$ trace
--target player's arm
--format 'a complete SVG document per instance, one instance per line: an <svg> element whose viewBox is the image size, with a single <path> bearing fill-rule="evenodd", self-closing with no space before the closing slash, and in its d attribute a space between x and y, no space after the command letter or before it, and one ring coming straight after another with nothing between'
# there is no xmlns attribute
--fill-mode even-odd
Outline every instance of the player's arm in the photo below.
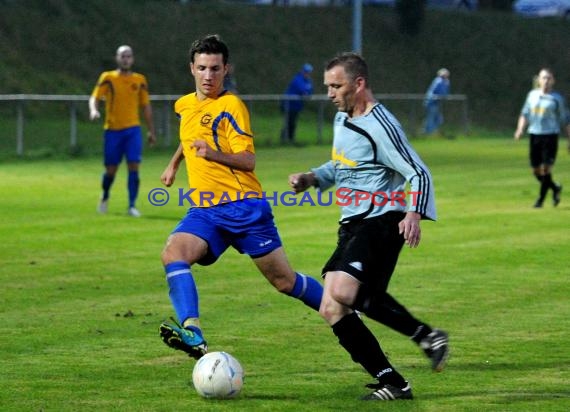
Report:
<svg viewBox="0 0 570 412"><path fill-rule="evenodd" d="M296 173L289 176L288 182L291 187L295 192L295 193L299 193L304 191L310 187L315 185L317 182L315 174L312 172L308 172L304 173Z"/></svg>
<svg viewBox="0 0 570 412"><path fill-rule="evenodd" d="M318 167L310 169L311 171L303 173L296 173L289 176L289 184L294 190L296 194L304 191L310 187L313 186L322 192L327 190L335 185L335 168L332 161L328 161Z"/></svg>
<svg viewBox="0 0 570 412"><path fill-rule="evenodd" d="M253 171L255 167L255 154L246 150L236 153L226 153L212 149L204 140L196 140L191 146L196 149L196 156L201 157L207 160L222 164L231 168L248 172Z"/></svg>
<svg viewBox="0 0 570 412"><path fill-rule="evenodd" d="M173 184L180 164L184 158L183 149L182 145L180 144L177 149L163 173L162 172L161 179L162 183L168 187L169 187Z"/></svg>
<svg viewBox="0 0 570 412"><path fill-rule="evenodd" d="M100 118L99 105L99 99L96 97L92 95L89 99L88 103L89 109L89 117L92 121Z"/></svg>
<svg viewBox="0 0 570 412"><path fill-rule="evenodd" d="M521 115L520 115L518 119L517 126L516 131L515 129L514 138L515 140L519 140L522 136L528 124L528 122L525 116Z"/></svg>
<svg viewBox="0 0 570 412"><path fill-rule="evenodd" d="M154 125L152 113L152 107L150 103L150 101L148 104L143 107L143 114L147 125L148 133L148 141L151 146L153 146L156 142L156 138Z"/></svg>

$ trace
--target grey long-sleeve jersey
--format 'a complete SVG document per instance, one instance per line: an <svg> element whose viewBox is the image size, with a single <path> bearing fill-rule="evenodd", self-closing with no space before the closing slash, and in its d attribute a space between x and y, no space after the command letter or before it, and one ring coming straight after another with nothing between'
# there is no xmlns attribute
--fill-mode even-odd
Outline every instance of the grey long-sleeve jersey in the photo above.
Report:
<svg viewBox="0 0 570 412"><path fill-rule="evenodd" d="M336 185L337 204L341 206L341 222L362 218L367 218L381 215L389 211L412 211L421 214L422 218L436 220L434 189L431 175L427 167L411 146L398 120L382 104L376 104L368 114L350 119L346 113L338 112L334 120L334 136L331 160L312 170L317 180L317 187L323 191ZM409 191L405 191L407 182L409 182Z"/></svg>

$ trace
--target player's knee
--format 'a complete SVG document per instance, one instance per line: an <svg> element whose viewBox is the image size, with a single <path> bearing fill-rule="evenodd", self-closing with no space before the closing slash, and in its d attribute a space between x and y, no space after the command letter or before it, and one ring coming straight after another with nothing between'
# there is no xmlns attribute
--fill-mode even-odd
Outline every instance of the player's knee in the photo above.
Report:
<svg viewBox="0 0 570 412"><path fill-rule="evenodd" d="M319 311L320 316L330 325L334 324L350 311L350 309L336 301L331 296L323 295Z"/></svg>
<svg viewBox="0 0 570 412"><path fill-rule="evenodd" d="M168 246L166 246L161 253L161 260L163 265L166 265L175 261L176 261L173 257L172 253L170 253Z"/></svg>
<svg viewBox="0 0 570 412"><path fill-rule="evenodd" d="M173 242L172 239L169 239L166 244L161 253L161 258L163 265L166 265L173 262L182 261L189 261L186 256L184 256L183 250L180 246L178 242Z"/></svg>
<svg viewBox="0 0 570 412"><path fill-rule="evenodd" d="M354 292L347 288L342 287L342 285L331 285L328 289L328 294L333 301L339 304L344 306L351 307L354 302Z"/></svg>

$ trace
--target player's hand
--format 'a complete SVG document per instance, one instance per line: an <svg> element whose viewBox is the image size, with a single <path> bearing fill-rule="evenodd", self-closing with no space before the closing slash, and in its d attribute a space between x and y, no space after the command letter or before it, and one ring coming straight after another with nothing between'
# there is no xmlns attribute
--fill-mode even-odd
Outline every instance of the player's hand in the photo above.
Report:
<svg viewBox="0 0 570 412"><path fill-rule="evenodd" d="M97 110L91 110L89 116L90 120L92 121L100 118L101 116L99 111Z"/></svg>
<svg viewBox="0 0 570 412"><path fill-rule="evenodd" d="M514 134L514 139L518 141L518 139L519 141L522 135L522 131L518 130L516 130Z"/></svg>
<svg viewBox="0 0 570 412"><path fill-rule="evenodd" d="M421 230L420 225L421 215L417 213L413 212L408 212L403 220L399 222L399 233L403 235L406 244L413 248L417 247L419 245L421 238Z"/></svg>
<svg viewBox="0 0 570 412"><path fill-rule="evenodd" d="M147 134L147 137L149 145L152 147L155 145L157 140L155 134L152 132L150 130Z"/></svg>
<svg viewBox="0 0 570 412"><path fill-rule="evenodd" d="M304 191L315 183L315 178L313 173L296 173L289 176L288 180L289 186L296 192L294 193L299 193Z"/></svg>
<svg viewBox="0 0 570 412"><path fill-rule="evenodd" d="M210 154L212 150L208 144L203 140L195 140L191 147L195 148L196 150L196 155L197 157L201 157L209 161L211 157Z"/></svg>
<svg viewBox="0 0 570 412"><path fill-rule="evenodd" d="M176 175L176 169L170 166L168 166L162 174L160 180L161 178L161 182L166 186L169 187L174 183Z"/></svg>

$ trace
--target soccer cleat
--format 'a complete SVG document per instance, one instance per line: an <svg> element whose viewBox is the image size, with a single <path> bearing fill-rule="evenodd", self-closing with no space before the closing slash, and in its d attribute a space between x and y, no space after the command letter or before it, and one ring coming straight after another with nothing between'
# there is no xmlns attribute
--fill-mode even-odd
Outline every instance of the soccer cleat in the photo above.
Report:
<svg viewBox="0 0 570 412"><path fill-rule="evenodd" d="M141 213L134 207L130 207L127 212L129 216L134 217L141 217Z"/></svg>
<svg viewBox="0 0 570 412"><path fill-rule="evenodd" d="M106 214L108 211L108 199L101 199L97 209L98 213L102 214Z"/></svg>
<svg viewBox="0 0 570 412"><path fill-rule="evenodd" d="M432 362L432 369L436 372L441 372L445 365L449 355L449 341L447 333L439 329L435 329L422 340L421 339L420 346L426 355Z"/></svg>
<svg viewBox="0 0 570 412"><path fill-rule="evenodd" d="M184 351L191 357L197 360L207 353L207 344L199 332L183 328L178 325L174 326L166 323L162 323L159 328L159 334L165 344L174 349Z"/></svg>
<svg viewBox="0 0 570 412"><path fill-rule="evenodd" d="M557 185L553 192L553 205L556 206L559 204L561 199L562 185Z"/></svg>
<svg viewBox="0 0 570 412"><path fill-rule="evenodd" d="M366 385L367 388L375 389L374 392L364 396L360 399L365 400L379 400L383 401L402 400L410 400L414 398L412 392L411 387L406 381L406 386L403 388L399 388L390 384L375 383Z"/></svg>
<svg viewBox="0 0 570 412"><path fill-rule="evenodd" d="M543 206L543 200L539 198L540 199L537 199L533 207L536 208L542 208Z"/></svg>

